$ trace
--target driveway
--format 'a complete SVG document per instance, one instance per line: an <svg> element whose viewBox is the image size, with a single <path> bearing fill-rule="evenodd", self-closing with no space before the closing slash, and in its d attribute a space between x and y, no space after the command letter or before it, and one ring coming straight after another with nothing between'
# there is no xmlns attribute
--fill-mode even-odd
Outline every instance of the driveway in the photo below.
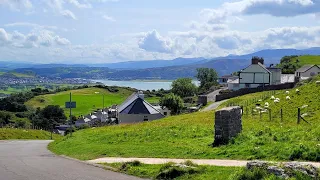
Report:
<svg viewBox="0 0 320 180"><path fill-rule="evenodd" d="M200 111L209 111L214 110L219 107L222 103L226 102L228 100L225 100L221 101L215 102L211 104Z"/></svg>
<svg viewBox="0 0 320 180"><path fill-rule="evenodd" d="M73 160L66 159L55 155L47 150L47 146L50 141L42 141L0 141L0 179L3 180L138 180L139 178L134 177L106 170Z"/></svg>

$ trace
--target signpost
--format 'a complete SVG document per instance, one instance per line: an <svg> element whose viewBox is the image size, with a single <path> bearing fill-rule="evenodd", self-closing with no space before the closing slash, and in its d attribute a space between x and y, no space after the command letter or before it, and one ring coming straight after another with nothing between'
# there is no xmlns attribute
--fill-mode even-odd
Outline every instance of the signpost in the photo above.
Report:
<svg viewBox="0 0 320 180"><path fill-rule="evenodd" d="M70 132L70 136L72 136L72 108L76 108L76 102L72 102L71 91L70 94L70 101L65 103L65 107L70 109L70 127L71 131Z"/></svg>

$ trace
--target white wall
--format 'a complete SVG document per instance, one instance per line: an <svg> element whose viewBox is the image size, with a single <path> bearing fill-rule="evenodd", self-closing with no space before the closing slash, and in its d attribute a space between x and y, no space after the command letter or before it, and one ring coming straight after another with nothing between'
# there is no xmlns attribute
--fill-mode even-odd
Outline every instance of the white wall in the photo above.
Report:
<svg viewBox="0 0 320 180"><path fill-rule="evenodd" d="M128 124L135 123L144 122L144 117L146 116L148 117L148 121L151 121L163 118L164 116L161 114L121 114L120 112L119 117L119 124Z"/></svg>
<svg viewBox="0 0 320 180"><path fill-rule="evenodd" d="M258 83L262 84L265 83L269 83L269 75L270 76L271 76L267 71L259 65L255 64L252 64L247 68L240 72L240 81L239 79L240 84L245 83Z"/></svg>

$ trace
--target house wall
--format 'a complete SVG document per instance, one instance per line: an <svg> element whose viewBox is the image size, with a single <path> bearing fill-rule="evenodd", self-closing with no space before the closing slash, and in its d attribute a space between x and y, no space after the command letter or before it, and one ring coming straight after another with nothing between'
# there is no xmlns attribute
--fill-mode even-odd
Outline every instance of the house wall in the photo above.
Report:
<svg viewBox="0 0 320 180"><path fill-rule="evenodd" d="M313 67L307 71L303 73L300 73L300 77L312 77L312 73L313 74L315 75L320 74L320 69L316 66Z"/></svg>
<svg viewBox="0 0 320 180"><path fill-rule="evenodd" d="M119 124L126 124L135 123L144 122L145 116L148 118L148 121L151 121L159 119L164 118L164 115L160 114L161 113L157 114L121 114L120 112L119 117Z"/></svg>
<svg viewBox="0 0 320 180"><path fill-rule="evenodd" d="M240 72L240 77L239 82L240 84L245 83L250 83L248 84L256 83L260 84L267 83L269 84L269 77L272 78L270 74L263 68L259 65L255 64L252 64L247 68Z"/></svg>
<svg viewBox="0 0 320 180"><path fill-rule="evenodd" d="M271 85L281 84L281 79L282 73L281 69L269 69L269 72L270 70L272 74L271 79Z"/></svg>

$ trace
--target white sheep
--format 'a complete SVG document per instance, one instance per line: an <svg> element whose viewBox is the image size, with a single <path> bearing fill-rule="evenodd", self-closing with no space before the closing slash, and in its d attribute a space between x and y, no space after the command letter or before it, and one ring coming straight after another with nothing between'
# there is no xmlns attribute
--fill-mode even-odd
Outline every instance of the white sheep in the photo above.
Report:
<svg viewBox="0 0 320 180"><path fill-rule="evenodd" d="M259 99L258 102L262 102L262 99Z"/></svg>
<svg viewBox="0 0 320 180"><path fill-rule="evenodd" d="M298 89L296 89L296 93L299 94L300 92L300 90Z"/></svg>
<svg viewBox="0 0 320 180"><path fill-rule="evenodd" d="M276 98L277 101L280 101L280 98Z"/></svg>
<svg viewBox="0 0 320 180"><path fill-rule="evenodd" d="M274 103L279 103L280 102L280 98L279 100L278 98L274 100Z"/></svg>
<svg viewBox="0 0 320 180"><path fill-rule="evenodd" d="M286 100L291 100L290 96L286 96Z"/></svg>
<svg viewBox="0 0 320 180"><path fill-rule="evenodd" d="M270 100L271 98L271 100L275 100L275 96L271 96Z"/></svg>
<svg viewBox="0 0 320 180"><path fill-rule="evenodd" d="M267 101L265 104L265 107L269 107L269 103Z"/></svg>
<svg viewBox="0 0 320 180"><path fill-rule="evenodd" d="M291 92L287 91L284 93L288 94Z"/></svg>
<svg viewBox="0 0 320 180"><path fill-rule="evenodd" d="M304 109L302 108L307 108L308 106L309 105L304 105L300 108Z"/></svg>

